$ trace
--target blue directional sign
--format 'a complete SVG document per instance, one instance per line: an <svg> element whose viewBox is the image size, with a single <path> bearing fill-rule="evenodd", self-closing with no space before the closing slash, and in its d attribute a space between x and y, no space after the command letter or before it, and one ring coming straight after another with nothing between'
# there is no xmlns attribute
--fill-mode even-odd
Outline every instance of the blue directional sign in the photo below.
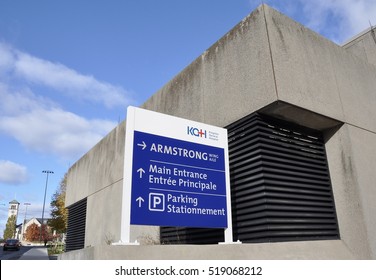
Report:
<svg viewBox="0 0 376 280"><path fill-rule="evenodd" d="M227 228L227 222L225 156L224 149L216 147L180 140L138 131L134 131L131 212L131 224L170 226L203 227L216 228Z"/></svg>
<svg viewBox="0 0 376 280"><path fill-rule="evenodd" d="M121 237L123 241L130 242L131 225L169 226L215 228L224 228L225 242L232 242L231 201L230 197L228 153L227 130L222 128L129 106L127 112L126 137L124 169L123 214L122 213Z"/></svg>

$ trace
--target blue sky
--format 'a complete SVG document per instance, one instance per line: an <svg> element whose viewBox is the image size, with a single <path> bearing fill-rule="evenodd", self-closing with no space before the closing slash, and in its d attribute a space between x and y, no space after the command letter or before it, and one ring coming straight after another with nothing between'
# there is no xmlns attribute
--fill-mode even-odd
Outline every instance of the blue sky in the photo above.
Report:
<svg viewBox="0 0 376 280"><path fill-rule="evenodd" d="M36 1L0 0L0 203L6 205L0 205L0 236L2 236L6 221L9 201L16 199L21 203L18 223L22 222L25 215L25 203L31 203L27 211L27 217L41 217L46 177L42 170L51 170L55 173L49 176L45 216L49 216L49 205L51 197L69 167L125 118L126 106L141 104L259 5L263 1L243 0L123 0L102 1L98 0L64 1L40 0ZM340 43L369 27L369 22L376 25L376 0L320 0L312 1L296 0L268 1L264 2L335 42Z"/></svg>

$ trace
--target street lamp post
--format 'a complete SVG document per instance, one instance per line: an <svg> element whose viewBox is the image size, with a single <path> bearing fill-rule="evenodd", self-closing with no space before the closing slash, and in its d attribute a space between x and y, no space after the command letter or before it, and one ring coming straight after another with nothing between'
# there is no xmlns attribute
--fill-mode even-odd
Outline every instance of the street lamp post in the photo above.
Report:
<svg viewBox="0 0 376 280"><path fill-rule="evenodd" d="M21 237L23 241L25 233L26 228L24 227L26 227L27 211L29 205L31 205L31 203L27 203L27 202L23 204L26 206L25 213L24 222L22 228L22 235Z"/></svg>
<svg viewBox="0 0 376 280"><path fill-rule="evenodd" d="M24 223L26 223L27 213L28 206L32 204L30 203L24 203L24 204L26 207L25 212Z"/></svg>
<svg viewBox="0 0 376 280"><path fill-rule="evenodd" d="M42 229L44 222L44 214L45 204L46 196L48 181L49 174L54 174L54 172L49 170L43 170L42 173L46 173L46 183L45 187L44 198L42 214L42 218L40 232L40 243L41 241L42 233Z"/></svg>

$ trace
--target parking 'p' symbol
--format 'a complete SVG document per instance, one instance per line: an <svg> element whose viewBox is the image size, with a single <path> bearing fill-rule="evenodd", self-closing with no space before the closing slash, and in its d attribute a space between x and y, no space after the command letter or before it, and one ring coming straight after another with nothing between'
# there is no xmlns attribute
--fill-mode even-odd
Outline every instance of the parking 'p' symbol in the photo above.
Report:
<svg viewBox="0 0 376 280"><path fill-rule="evenodd" d="M149 193L149 210L152 211L164 211L165 207L165 198L164 194L158 193Z"/></svg>

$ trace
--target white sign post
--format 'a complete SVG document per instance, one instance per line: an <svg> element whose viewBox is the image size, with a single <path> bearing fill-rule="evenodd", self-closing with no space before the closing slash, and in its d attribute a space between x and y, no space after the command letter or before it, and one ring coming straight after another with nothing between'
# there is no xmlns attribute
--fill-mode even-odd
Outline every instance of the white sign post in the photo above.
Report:
<svg viewBox="0 0 376 280"><path fill-rule="evenodd" d="M173 226L219 228L224 228L225 243L233 243L230 188L227 130L222 128L129 106L127 112L124 166L121 236L120 244L131 244L130 231L131 224L161 226Z"/></svg>

